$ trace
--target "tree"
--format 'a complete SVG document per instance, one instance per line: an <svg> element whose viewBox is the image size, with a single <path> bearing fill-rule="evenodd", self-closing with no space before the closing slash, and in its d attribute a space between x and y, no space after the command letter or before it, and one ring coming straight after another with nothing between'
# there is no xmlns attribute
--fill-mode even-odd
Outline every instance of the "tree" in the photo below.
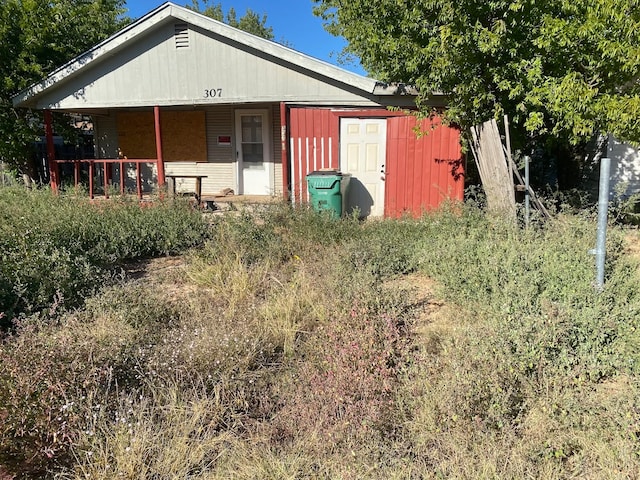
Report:
<svg viewBox="0 0 640 480"><path fill-rule="evenodd" d="M274 40L273 28L266 25L267 19L266 15L261 16L248 7L245 14L238 20L234 7L230 7L225 17L221 3L213 4L209 4L208 0L203 1L205 7L201 7L199 0L192 0L192 5L188 7L193 10L219 21L224 22L231 26L242 30L257 36L270 40Z"/></svg>
<svg viewBox="0 0 640 480"><path fill-rule="evenodd" d="M42 135L42 121L40 113L14 109L11 102L12 95L40 80L57 68L121 28L128 20L122 16L124 12L124 0L97 0L93 1L57 0L46 1L26 0L2 0L0 4L0 139L0 159L22 172L33 174L29 159L30 145Z"/></svg>
<svg viewBox="0 0 640 480"><path fill-rule="evenodd" d="M636 0L380 0L374 2L368 0L315 0L314 12L326 21L325 28L331 33L344 36L349 43L347 49L360 57L364 67L381 80L410 83L420 88L419 104L425 111L428 97L436 92L446 93L449 99L448 119L465 127L507 113L517 131L526 132L528 140L546 138L577 144L599 132L609 132L624 140L640 142L640 2Z"/></svg>

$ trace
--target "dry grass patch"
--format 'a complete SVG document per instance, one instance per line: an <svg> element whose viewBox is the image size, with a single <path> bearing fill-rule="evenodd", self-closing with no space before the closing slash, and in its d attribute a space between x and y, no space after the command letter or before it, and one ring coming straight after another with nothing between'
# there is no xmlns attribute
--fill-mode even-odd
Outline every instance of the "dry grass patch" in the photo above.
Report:
<svg viewBox="0 0 640 480"><path fill-rule="evenodd" d="M408 275L395 278L385 283L388 287L404 291L406 296L406 305L414 318L412 322L412 331L416 344L428 354L436 354L440 352L444 344L456 335L456 330L464 325L456 308L437 297L441 287L431 278L422 273L413 273Z"/></svg>
<svg viewBox="0 0 640 480"><path fill-rule="evenodd" d="M100 417L89 428L79 447L75 451L76 465L57 477L63 479L110 478L138 479L143 478L207 478L207 472L211 471L233 435L227 431L224 422L226 406L220 399L206 390L203 386L185 389L183 384L178 383L164 388L155 388L151 397L122 396L119 404L112 414L114 422L106 424Z"/></svg>

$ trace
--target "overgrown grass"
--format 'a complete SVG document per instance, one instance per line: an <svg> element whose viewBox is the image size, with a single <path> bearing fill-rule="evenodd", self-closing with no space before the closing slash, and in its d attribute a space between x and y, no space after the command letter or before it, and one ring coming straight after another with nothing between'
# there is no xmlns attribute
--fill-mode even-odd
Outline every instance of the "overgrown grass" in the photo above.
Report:
<svg viewBox="0 0 640 480"><path fill-rule="evenodd" d="M86 295L100 287L114 267L124 260L173 254L203 242L206 235L206 228L199 214L183 203L156 201L145 208L135 200L123 198L92 202L87 198L54 195L48 190L28 190L18 186L0 188L0 314L6 322L21 314L30 314L60 303L73 307Z"/></svg>
<svg viewBox="0 0 640 480"><path fill-rule="evenodd" d="M431 228L428 237L437 241L423 245L425 260L422 268L442 284L441 296L463 307L456 322L458 333L444 337L437 335L437 352L426 355L409 384L420 391L410 409L412 434L422 454L431 458L438 476L461 478L634 478L639 474L639 462L636 435L638 431L638 329L640 301L635 285L638 279L638 261L623 255L621 230L610 231L608 249L608 278L604 292L598 293L593 285L594 270L592 257L587 253L594 243L594 223L575 217L559 217L542 229L527 231L513 230L480 217L466 215L455 222L455 228ZM438 250L456 261L447 263L438 258Z"/></svg>
<svg viewBox="0 0 640 480"><path fill-rule="evenodd" d="M606 290L598 294L593 287L593 260L587 253L596 239L592 220L562 215L540 228L525 231L488 219L475 210L454 206L416 220L367 222L339 221L302 209L277 206L251 215L227 216L214 221L208 243L185 256L185 265L166 277L103 290L80 310L55 316L56 322L27 317L0 348L0 476L66 478L344 478L638 478L640 465L637 437L640 431L637 263L623 252L622 232L614 228L609 235Z"/></svg>

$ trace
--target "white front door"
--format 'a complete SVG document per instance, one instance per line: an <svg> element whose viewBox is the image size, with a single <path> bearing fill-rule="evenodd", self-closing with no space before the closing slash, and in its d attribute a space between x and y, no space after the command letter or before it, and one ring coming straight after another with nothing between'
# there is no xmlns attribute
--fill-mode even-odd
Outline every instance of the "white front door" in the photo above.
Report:
<svg viewBox="0 0 640 480"><path fill-rule="evenodd" d="M384 167L386 155L386 119L378 119L342 118L340 124L340 165L341 171L352 175L347 196L346 212L350 213L356 206L359 210L361 217L384 216Z"/></svg>
<svg viewBox="0 0 640 480"><path fill-rule="evenodd" d="M236 110L236 154L238 170L238 193L246 195L273 195L272 174L273 167L270 144L270 128L268 110Z"/></svg>

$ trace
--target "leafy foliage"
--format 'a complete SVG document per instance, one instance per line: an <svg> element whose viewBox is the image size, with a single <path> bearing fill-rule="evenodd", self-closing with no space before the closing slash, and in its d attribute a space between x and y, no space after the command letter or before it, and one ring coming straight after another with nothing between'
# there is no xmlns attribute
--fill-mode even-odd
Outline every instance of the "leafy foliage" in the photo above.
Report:
<svg viewBox="0 0 640 480"><path fill-rule="evenodd" d="M221 3L210 4L209 0L204 0L204 5L200 6L199 0L192 0L192 4L188 8L201 13L216 20L226 23L231 26L269 40L274 40L273 28L266 25L267 19L266 14L260 15L248 7L246 13L238 19L234 8L230 6L225 16Z"/></svg>
<svg viewBox="0 0 640 480"><path fill-rule="evenodd" d="M125 0L76 1L70 0L58 0L45 2L28 0L7 0L0 3L0 136L4 139L0 144L0 159L25 173L32 173L28 159L29 145L41 135L41 115L35 112L13 109L11 96L41 79L71 59L112 34L127 23L129 19L123 18Z"/></svg>
<svg viewBox="0 0 640 480"><path fill-rule="evenodd" d="M327 28L332 34L345 36L349 43L348 50L359 55L365 68L382 80L411 83L419 86L421 103L425 110L430 95L441 91L449 96L448 118L466 127L507 112L515 125L533 136L549 133L576 143L600 131L609 132L622 139L640 142L640 10L637 0L501 0L478 2L474 0L393 0L367 1L315 0L315 12L327 21Z"/></svg>

